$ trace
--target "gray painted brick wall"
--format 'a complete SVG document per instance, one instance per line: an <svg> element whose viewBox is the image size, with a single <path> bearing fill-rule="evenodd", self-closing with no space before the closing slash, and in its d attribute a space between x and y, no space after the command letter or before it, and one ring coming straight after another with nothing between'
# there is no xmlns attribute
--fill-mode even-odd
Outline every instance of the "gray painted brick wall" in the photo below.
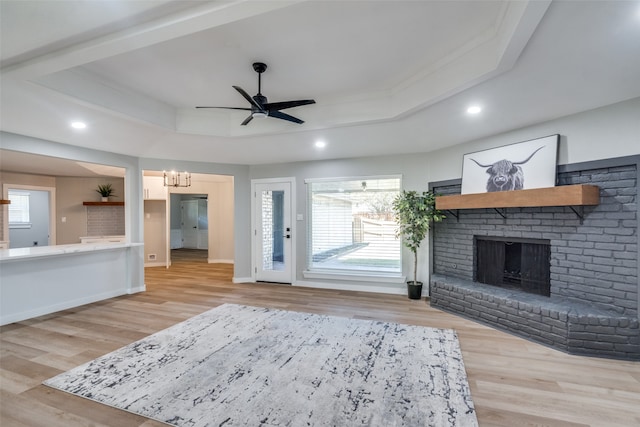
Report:
<svg viewBox="0 0 640 427"><path fill-rule="evenodd" d="M558 185L591 184L600 187L600 205L583 207L583 221L568 207L512 208L501 210L506 219L493 209L459 210L457 220L451 212L443 222L435 224L432 232L433 276L431 283L431 304L435 306L571 353L621 358L636 360L640 359L638 256L637 160L627 165L613 159L597 162L598 167L579 170L569 167L558 174ZM551 241L551 296L547 297L506 290L473 282L474 266L474 236L490 236L547 239ZM432 185L433 191L440 195L461 194L459 181Z"/></svg>
<svg viewBox="0 0 640 427"><path fill-rule="evenodd" d="M559 185L589 183L600 187L600 206L584 206L584 220L582 225L578 216L568 207L512 208L504 210L506 219L491 209L459 210L459 221L451 214L441 223L435 224L433 232L433 267L434 273L473 281L473 236L491 236L547 239L551 240L551 301L569 301L591 303L595 306L629 316L638 316L637 215L637 173L635 165L631 165L559 174ZM460 194L459 184L433 188L437 194Z"/></svg>

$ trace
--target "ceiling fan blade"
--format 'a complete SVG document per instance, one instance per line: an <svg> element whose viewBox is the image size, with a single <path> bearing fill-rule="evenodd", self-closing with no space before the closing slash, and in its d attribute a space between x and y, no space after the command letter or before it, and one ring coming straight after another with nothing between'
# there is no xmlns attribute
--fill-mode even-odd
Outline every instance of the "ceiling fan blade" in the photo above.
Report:
<svg viewBox="0 0 640 427"><path fill-rule="evenodd" d="M203 109L209 109L213 108L218 109L226 109L239 110L252 111L252 109L251 108L233 107L226 107L206 106L197 106L194 108Z"/></svg>
<svg viewBox="0 0 640 427"><path fill-rule="evenodd" d="M300 100L290 101L271 103L264 104L264 108L270 111L280 110L304 105L315 104L315 100L309 99L307 100Z"/></svg>
<svg viewBox="0 0 640 427"><path fill-rule="evenodd" d="M278 111L269 111L269 117L272 117L300 124L304 123L304 121L292 116L282 112Z"/></svg>
<svg viewBox="0 0 640 427"><path fill-rule="evenodd" d="M253 115L250 115L240 124L244 126L248 124L253 119Z"/></svg>
<svg viewBox="0 0 640 427"><path fill-rule="evenodd" d="M263 111L264 107L258 103L245 91L240 87L238 86L233 86L233 88L237 90L247 101L261 111Z"/></svg>

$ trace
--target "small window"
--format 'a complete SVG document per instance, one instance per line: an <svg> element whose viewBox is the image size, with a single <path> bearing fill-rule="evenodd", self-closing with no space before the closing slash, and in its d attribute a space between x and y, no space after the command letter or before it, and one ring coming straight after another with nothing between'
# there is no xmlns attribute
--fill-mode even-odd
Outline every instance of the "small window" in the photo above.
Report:
<svg viewBox="0 0 640 427"><path fill-rule="evenodd" d="M8 190L8 197L11 202L8 206L9 220L9 228L31 228L30 217L30 193L26 191L12 190Z"/></svg>
<svg viewBox="0 0 640 427"><path fill-rule="evenodd" d="M374 177L308 180L307 185L309 214L308 231L308 271L354 274L381 273L401 275L401 241L395 236L397 227L392 210L392 202L401 189L401 179L398 175L390 177Z"/></svg>

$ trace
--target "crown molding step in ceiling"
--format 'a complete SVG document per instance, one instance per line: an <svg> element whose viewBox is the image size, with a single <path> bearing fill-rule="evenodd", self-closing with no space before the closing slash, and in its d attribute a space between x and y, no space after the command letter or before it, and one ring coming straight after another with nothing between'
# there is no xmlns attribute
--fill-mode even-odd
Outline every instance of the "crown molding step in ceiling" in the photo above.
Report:
<svg viewBox="0 0 640 427"><path fill-rule="evenodd" d="M184 11L172 20L165 18L65 48L54 55L45 55L11 67L6 71L7 75L28 80L86 103L138 120L182 133L221 136L238 136L302 130L285 123L271 124L267 127L238 127L233 125L242 121L240 112L222 114L196 111L192 106L186 107L162 98L162 94L125 86L98 72L101 63L118 62L120 57L138 55L141 48L160 49L164 43L172 44L176 37L181 37L185 49L189 44L202 45L209 36L209 30L225 33L224 24L240 23L254 17L259 23L264 14L273 13L287 14L298 2L242 2L224 7L210 5ZM533 33L549 5L550 1L520 2L503 1L485 13L485 25L476 25L472 31L465 30L466 20L461 20L455 27L467 37L451 50L432 57L428 64L414 59L414 73L396 84L368 88L366 92L352 94L344 93L324 98L317 108L304 111L309 118L305 130L394 119L423 108L510 69ZM193 81L171 81L171 85L184 84L184 91L194 91ZM308 81L298 79L300 87L312 92L314 83L311 77ZM323 5L303 5L311 10L324 9ZM246 85L237 81L226 81L227 85ZM428 14L431 8L426 6L418 10ZM210 55L216 58L216 49L211 49ZM171 67L186 65L181 61ZM395 7L386 2L385 8ZM272 7L265 7L263 3L270 3Z"/></svg>
<svg viewBox="0 0 640 427"><path fill-rule="evenodd" d="M63 0L54 2L0 1L0 97L3 132L130 156L196 161L211 158L217 163L246 165L429 152L640 97L640 56L637 41L640 37L637 2L506 1L377 1L207 1L189 2L176 0L87 2ZM253 63L269 64L257 83ZM471 116L465 113L470 104L482 106L482 113ZM328 143L321 153L312 146L318 138ZM85 129L71 129L69 122L85 122ZM199 109L195 106L226 106L234 109ZM268 96L268 101L243 104L257 97ZM282 120L252 120L265 114ZM264 103L278 105L279 109L257 108ZM289 100L316 101L303 104L284 104Z"/></svg>

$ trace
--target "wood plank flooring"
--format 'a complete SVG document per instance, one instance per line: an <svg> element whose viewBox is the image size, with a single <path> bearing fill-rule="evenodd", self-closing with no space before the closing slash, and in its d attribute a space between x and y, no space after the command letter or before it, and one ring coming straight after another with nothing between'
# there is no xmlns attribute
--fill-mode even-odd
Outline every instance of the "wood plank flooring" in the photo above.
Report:
<svg viewBox="0 0 640 427"><path fill-rule="evenodd" d="M231 283L232 265L208 264L198 259L191 259L186 252L172 255L172 268L155 267L145 269L147 292L116 298L9 325L0 328L0 426L61 427L85 426L154 427L164 424L42 386L41 381L221 304L233 303L366 319L372 319L454 329L458 334L480 426L580 426L607 427L640 426L640 363L571 356L432 308L424 300L414 301L402 296L303 288L270 284L235 284Z"/></svg>

